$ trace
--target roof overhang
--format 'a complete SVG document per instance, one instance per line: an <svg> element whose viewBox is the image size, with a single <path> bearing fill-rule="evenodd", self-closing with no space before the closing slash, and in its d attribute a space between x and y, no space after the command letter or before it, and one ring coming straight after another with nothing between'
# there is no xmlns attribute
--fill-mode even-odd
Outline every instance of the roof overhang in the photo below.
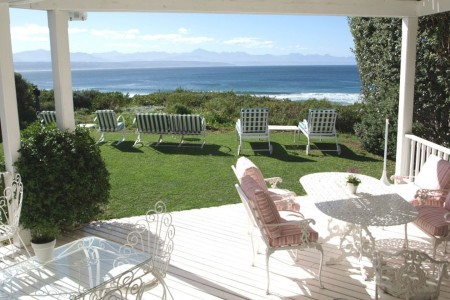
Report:
<svg viewBox="0 0 450 300"><path fill-rule="evenodd" d="M300 15L353 16L382 17L416 17L450 11L450 0L75 0L0 0L0 2L9 2L9 7L40 10L59 10L93 12L162 12L185 13L218 13L241 14L277 14Z"/></svg>

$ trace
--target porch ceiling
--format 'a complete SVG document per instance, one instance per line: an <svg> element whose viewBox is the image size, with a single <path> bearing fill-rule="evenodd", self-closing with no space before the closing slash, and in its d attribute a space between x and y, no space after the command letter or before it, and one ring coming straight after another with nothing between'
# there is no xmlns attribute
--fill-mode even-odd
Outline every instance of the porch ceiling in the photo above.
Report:
<svg viewBox="0 0 450 300"><path fill-rule="evenodd" d="M331 15L381 17L414 17L450 11L450 1L446 0L79 0L75 1L71 0L0 0L0 2L8 2L10 7L41 10L58 10L96 12L172 12L195 13L223 13L274 14L307 15Z"/></svg>

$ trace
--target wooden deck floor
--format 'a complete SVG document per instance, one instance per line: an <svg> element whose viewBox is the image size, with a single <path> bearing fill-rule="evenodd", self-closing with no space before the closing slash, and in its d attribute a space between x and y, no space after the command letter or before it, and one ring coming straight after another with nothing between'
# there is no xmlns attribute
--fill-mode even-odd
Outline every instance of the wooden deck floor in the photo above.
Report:
<svg viewBox="0 0 450 300"><path fill-rule="evenodd" d="M242 204L231 205L172 213L176 229L175 246L166 280L175 299L341 299L374 299L374 281L364 281L359 271L357 258L344 259L341 263L333 265L323 265L322 280L325 288L321 289L316 279L319 257L318 251L308 250L301 252L300 261L295 262L293 254L287 251L280 251L273 254L270 260L271 295L265 295L266 279L264 254L257 256L255 268L251 266L251 246L247 231L247 217ZM329 218L316 209L312 201L306 197L299 197L302 212L308 217L316 219L317 223L315 227L321 236L326 260L332 257L338 257L341 252L338 247L339 237L335 234L330 234L331 229ZM70 238L86 235L95 235L122 242L124 241L127 223L133 223L138 217L98 222L85 227ZM404 226L371 229L381 248L399 248L403 242ZM413 225L408 228L410 247L422 250L431 249L430 239ZM450 299L450 279L445 279L439 299ZM387 295L380 293L380 299L396 299ZM438 259L445 259L440 254Z"/></svg>

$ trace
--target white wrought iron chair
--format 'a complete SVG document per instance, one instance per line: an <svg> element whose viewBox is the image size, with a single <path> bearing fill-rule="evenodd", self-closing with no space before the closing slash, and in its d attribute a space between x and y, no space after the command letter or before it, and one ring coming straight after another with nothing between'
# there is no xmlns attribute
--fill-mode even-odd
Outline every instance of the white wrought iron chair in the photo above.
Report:
<svg viewBox="0 0 450 300"><path fill-rule="evenodd" d="M285 250L292 250L296 251L296 259L299 260L299 251L309 248L314 248L320 252L320 261L318 273L318 278L320 287L324 287L321 280L321 274L323 262L323 250L321 245L317 242L318 234L309 226L316 223L313 219L304 219L300 216L295 220L286 220L281 217L278 211L266 193L260 190L256 190L253 197L248 198L239 185L235 183L235 187L247 212L249 219L249 232L251 238L253 253L252 265L254 266L255 262L255 255L257 250L255 238L260 237L266 246L266 265L267 285L266 294L270 294L269 287L270 283L269 270L269 261L270 255L276 251ZM259 229L259 233L254 232L255 227Z"/></svg>
<svg viewBox="0 0 450 300"><path fill-rule="evenodd" d="M16 174L11 180L11 173L2 173L2 175L5 179L5 188L2 196L0 196L0 242L9 241L10 246L14 246L13 239L16 235L19 240L21 245L23 246L27 253L28 257L32 257L29 252L19 234L19 222L21 211L23 195L23 186L20 175ZM4 262L10 251L7 251L0 255L0 259ZM16 251L12 250L12 253Z"/></svg>
<svg viewBox="0 0 450 300"><path fill-rule="evenodd" d="M239 141L238 152L238 157L243 147L243 141L250 140L263 140L267 141L268 145L268 149L259 149L253 151L269 151L270 154L272 154L272 147L270 141L270 135L268 121L268 108L242 108L240 114L240 119L237 120L236 125L236 130L238 137Z"/></svg>
<svg viewBox="0 0 450 300"><path fill-rule="evenodd" d="M40 111L37 116L41 123L41 125L47 125L49 124L56 123L56 112L54 111Z"/></svg>
<svg viewBox="0 0 450 300"><path fill-rule="evenodd" d="M308 155L310 150L311 140L313 138L325 139L335 139L336 143L336 150L320 150L323 151L335 151L339 154L341 153L341 149L338 143L337 134L335 126L337 114L335 109L310 109L309 111L308 120L304 120L299 123L298 128L307 138L306 154Z"/></svg>
<svg viewBox="0 0 450 300"><path fill-rule="evenodd" d="M440 292L440 288L443 277L447 275L448 261L437 261L425 253L415 250L402 250L395 253L391 253L382 251L375 251L374 256L375 278L376 282L375 293L375 299L378 299L378 288L387 293L399 298L407 299L438 299Z"/></svg>
<svg viewBox="0 0 450 300"><path fill-rule="evenodd" d="M116 113L112 110L98 110L95 112L96 116L93 121L96 122L98 131L101 132L101 136L97 143L104 142L105 138L105 132L115 132L122 131L122 139L115 144L117 145L125 140L125 121L122 115L116 116Z"/></svg>
<svg viewBox="0 0 450 300"><path fill-rule="evenodd" d="M170 261L174 245L175 228L172 223L172 215L166 211L166 206L163 201L158 201L155 205L154 209L148 210L144 218L140 219L135 223L133 231L128 234L126 243L119 251L124 254L123 258L118 259L115 263L118 267L109 273L114 276L127 270L124 276L107 289L107 294L110 295L116 294L127 295L126 299L132 298L139 299L142 297L142 293L161 285L163 286L163 294L162 299L174 299L164 281ZM141 266L137 269L135 265L130 265L128 260L127 253L129 248L134 248L150 254L151 258L151 262Z"/></svg>

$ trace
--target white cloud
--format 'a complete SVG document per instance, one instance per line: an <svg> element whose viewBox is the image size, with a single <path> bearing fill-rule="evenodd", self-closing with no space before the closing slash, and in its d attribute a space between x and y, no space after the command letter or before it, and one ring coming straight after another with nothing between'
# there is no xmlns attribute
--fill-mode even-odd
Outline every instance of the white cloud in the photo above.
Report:
<svg viewBox="0 0 450 300"><path fill-rule="evenodd" d="M186 34L190 31L186 28L182 27L178 29L178 32L181 34Z"/></svg>
<svg viewBox="0 0 450 300"><path fill-rule="evenodd" d="M233 45L242 46L248 48L272 48L274 45L273 41L265 40L259 39L261 38L245 37L237 37L232 39L224 41L223 43L227 45Z"/></svg>
<svg viewBox="0 0 450 300"><path fill-rule="evenodd" d="M11 33L12 39L19 41L34 41L32 42L41 41L48 41L49 39L49 32L48 27L35 25L33 24L27 24L29 25L21 26L17 26L11 27Z"/></svg>
<svg viewBox="0 0 450 300"><path fill-rule="evenodd" d="M206 42L210 42L214 41L214 39L209 37L203 36L189 36L177 34L157 34L155 35L144 35L140 37L142 40L149 41L170 42L173 43L182 43L197 44Z"/></svg>

